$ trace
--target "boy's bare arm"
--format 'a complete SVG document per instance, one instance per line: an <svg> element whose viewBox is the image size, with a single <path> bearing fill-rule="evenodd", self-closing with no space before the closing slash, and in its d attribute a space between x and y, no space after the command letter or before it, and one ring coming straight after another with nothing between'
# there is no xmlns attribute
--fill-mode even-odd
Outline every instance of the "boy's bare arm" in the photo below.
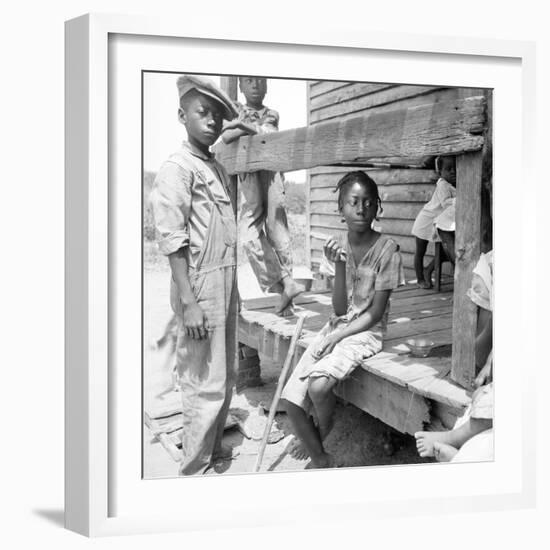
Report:
<svg viewBox="0 0 550 550"><path fill-rule="evenodd" d="M178 292L179 298L183 307L183 323L185 332L193 339L199 339L207 338L207 334L206 319L203 311L198 304L194 295L188 275L188 263L182 247L179 250L169 255L168 257L172 273Z"/></svg>
<svg viewBox="0 0 550 550"><path fill-rule="evenodd" d="M236 140L245 135L254 135L258 133L255 125L243 122L242 120L237 120L228 122L224 127L222 134L222 141L227 144L228 144Z"/></svg>

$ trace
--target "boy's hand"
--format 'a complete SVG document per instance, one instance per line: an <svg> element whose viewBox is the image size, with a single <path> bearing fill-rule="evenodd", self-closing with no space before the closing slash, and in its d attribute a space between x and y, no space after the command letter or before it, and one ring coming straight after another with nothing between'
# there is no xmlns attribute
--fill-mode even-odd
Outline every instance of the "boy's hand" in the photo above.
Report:
<svg viewBox="0 0 550 550"><path fill-rule="evenodd" d="M186 334L192 338L198 340L206 339L208 336L208 332L206 326L206 318L204 313L200 306L196 302L194 303L190 304L183 307L183 323Z"/></svg>
<svg viewBox="0 0 550 550"><path fill-rule="evenodd" d="M336 262L341 262L345 261L345 252L336 239L331 236L326 242L324 246L324 251L325 255L329 261Z"/></svg>
<svg viewBox="0 0 550 550"><path fill-rule="evenodd" d="M313 351L313 355L316 360L318 360L332 352L335 346L341 339L337 332L332 332L324 338L317 348L317 349Z"/></svg>

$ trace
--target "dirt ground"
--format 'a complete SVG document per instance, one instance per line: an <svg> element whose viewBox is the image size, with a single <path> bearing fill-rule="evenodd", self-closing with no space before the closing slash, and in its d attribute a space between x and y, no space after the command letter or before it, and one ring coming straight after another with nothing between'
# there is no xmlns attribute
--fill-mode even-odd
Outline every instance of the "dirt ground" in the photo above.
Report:
<svg viewBox="0 0 550 550"><path fill-rule="evenodd" d="M354 406L338 403L335 415L335 425L326 442L327 451L333 455L338 463L345 467L408 464L431 461L422 459L417 454L413 437L405 436L389 430L385 424ZM177 402L179 395L173 391L171 371L172 361L164 350L155 350L148 344L160 336L171 314L168 298L169 272L161 263L144 271L144 405L146 411L151 411L164 402ZM224 442L235 448L240 453L234 460L217 463L211 473L247 473L253 471L267 418L266 408L270 405L276 386L281 366L273 364L264 359L261 364L263 385L255 388L246 388L242 392L234 394L230 412L241 421L245 431L251 438L246 438L241 431L235 428L225 430ZM260 471L287 471L309 469L309 460L297 461L287 451L293 437L288 419L284 411L276 414L272 432L278 441L267 445ZM146 479L177 476L177 464L146 427L144 427L143 474ZM259 291L250 272L244 266L238 274L249 297Z"/></svg>

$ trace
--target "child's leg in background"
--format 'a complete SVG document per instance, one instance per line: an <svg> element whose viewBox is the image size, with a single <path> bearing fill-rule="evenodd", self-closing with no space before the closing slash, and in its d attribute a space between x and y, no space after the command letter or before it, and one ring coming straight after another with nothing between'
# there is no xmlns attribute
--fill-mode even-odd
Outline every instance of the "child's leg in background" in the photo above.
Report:
<svg viewBox="0 0 550 550"><path fill-rule="evenodd" d="M428 245L428 241L420 238L416 237L416 244L414 262L414 266L417 279L417 283L424 288L428 288L431 287L431 279L425 280L423 262L426 251ZM431 276L431 271L433 271L433 261L431 265L430 278ZM429 270L430 266L426 269Z"/></svg>
<svg viewBox="0 0 550 550"><path fill-rule="evenodd" d="M442 246L445 252L447 257L452 264L455 265L455 231L446 231L438 228L437 230L442 242Z"/></svg>

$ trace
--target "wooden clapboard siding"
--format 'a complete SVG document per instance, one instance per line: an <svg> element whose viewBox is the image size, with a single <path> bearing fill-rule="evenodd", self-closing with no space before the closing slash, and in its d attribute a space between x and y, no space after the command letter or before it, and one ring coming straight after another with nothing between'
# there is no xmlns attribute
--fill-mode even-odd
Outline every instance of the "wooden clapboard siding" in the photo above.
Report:
<svg viewBox="0 0 550 550"><path fill-rule="evenodd" d="M424 204L424 202L394 202L386 202L383 207L383 213L380 215L381 219L385 218L414 220ZM337 205L335 201L330 202L326 201L312 200L314 201L310 201L310 212L312 217L316 214L325 214L329 216L335 216L339 219L341 219L341 215L337 212Z"/></svg>
<svg viewBox="0 0 550 550"><path fill-rule="evenodd" d="M347 81L309 81L309 88L308 97L313 98L317 96L328 92L336 89L340 87L345 87L351 83Z"/></svg>
<svg viewBox="0 0 550 550"><path fill-rule="evenodd" d="M404 168L367 168L363 170L372 177L378 185L387 185L417 183L431 183L437 181L437 176L434 170L430 169ZM339 179L345 174L362 168L355 166L350 167L334 166L323 166L310 169L310 173L312 177L323 176L323 180L327 182L325 186L335 186Z"/></svg>
<svg viewBox="0 0 550 550"><path fill-rule="evenodd" d="M316 109L312 109L310 120L311 124L329 120L338 117L348 117L359 112L378 107L377 112L384 112L383 106L389 106L388 109L396 108L398 103L406 99L418 98L434 92L434 87L430 86L394 86L351 98L341 102L330 101L325 105L320 106ZM441 99L445 99L447 96L456 97L452 90L449 94L443 94ZM417 105L423 104L421 100L414 103ZM435 103L428 100L423 103ZM409 101L409 106L413 106L413 102Z"/></svg>
<svg viewBox="0 0 550 550"><path fill-rule="evenodd" d="M349 83L342 87L328 91L321 95L311 98L311 111L314 112L321 110L328 105L342 104L346 102L350 102L366 96L380 92L396 86L391 84L375 84L353 83Z"/></svg>
<svg viewBox="0 0 550 550"><path fill-rule="evenodd" d="M380 197L383 203L392 202L417 202L426 203L432 197L434 190L434 184L418 184L413 186L409 185L383 186L378 186ZM310 202L321 201L331 203L335 203L337 199L337 195L333 187L312 187L309 192Z"/></svg>
<svg viewBox="0 0 550 550"><path fill-rule="evenodd" d="M316 125L268 134L243 137L228 145L219 144L216 149L222 162L229 174L267 170L287 172L327 164L355 162L359 159L416 158L437 154L459 154L469 151L476 151L482 148L484 139L482 134L485 124L485 110L486 100L483 96L475 97L412 107L404 107L381 113L371 110L364 111L358 116L345 119L333 119Z"/></svg>

